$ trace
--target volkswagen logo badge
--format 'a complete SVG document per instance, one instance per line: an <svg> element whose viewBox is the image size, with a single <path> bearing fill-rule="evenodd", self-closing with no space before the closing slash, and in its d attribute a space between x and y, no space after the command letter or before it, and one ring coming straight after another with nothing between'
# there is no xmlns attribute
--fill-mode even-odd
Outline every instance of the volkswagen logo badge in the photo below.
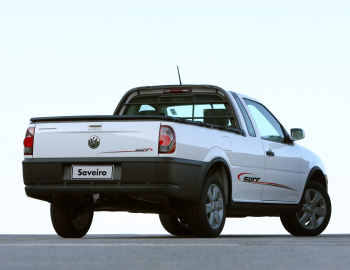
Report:
<svg viewBox="0 0 350 270"><path fill-rule="evenodd" d="M94 135L90 137L88 141L88 144L90 148L95 149L100 145L100 140L98 136Z"/></svg>

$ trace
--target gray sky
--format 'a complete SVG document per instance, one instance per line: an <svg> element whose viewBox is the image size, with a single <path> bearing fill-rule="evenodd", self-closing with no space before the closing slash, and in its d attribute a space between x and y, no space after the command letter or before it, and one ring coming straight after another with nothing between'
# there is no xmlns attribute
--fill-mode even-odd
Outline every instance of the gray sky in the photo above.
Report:
<svg viewBox="0 0 350 270"><path fill-rule="evenodd" d="M349 150L348 100L350 96L350 1L180 1L0 1L0 72L2 143L1 167L2 171L0 206L2 214L0 233L54 233L49 216L49 204L26 197L22 179L21 162L23 158L23 139L30 118L37 116L112 114L122 95L132 87L147 85L178 84L176 65L180 66L182 83L212 84L259 99L272 111L287 129L298 127L306 129L306 138L299 143L316 152L325 162L329 179L329 191L333 206L332 219L325 233L348 233L347 201L350 185L347 174ZM117 213L97 213L89 233L165 233L156 215ZM229 234L268 233L286 233L278 218L246 218L242 219L228 219L223 233Z"/></svg>

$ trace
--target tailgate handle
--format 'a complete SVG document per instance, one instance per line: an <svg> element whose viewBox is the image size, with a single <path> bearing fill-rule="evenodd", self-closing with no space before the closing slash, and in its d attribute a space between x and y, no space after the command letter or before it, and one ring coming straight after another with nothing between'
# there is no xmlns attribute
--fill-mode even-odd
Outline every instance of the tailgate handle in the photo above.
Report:
<svg viewBox="0 0 350 270"><path fill-rule="evenodd" d="M102 127L103 124L102 123L100 124L90 124L89 127Z"/></svg>

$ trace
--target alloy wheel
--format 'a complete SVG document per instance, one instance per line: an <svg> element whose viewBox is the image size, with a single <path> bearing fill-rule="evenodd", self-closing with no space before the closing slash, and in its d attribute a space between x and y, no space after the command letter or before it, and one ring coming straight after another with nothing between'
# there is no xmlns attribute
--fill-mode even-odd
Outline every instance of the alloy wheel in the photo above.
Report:
<svg viewBox="0 0 350 270"><path fill-rule="evenodd" d="M305 202L302 207L301 211L296 213L299 223L305 228L310 230L315 229L321 225L325 218L327 209L326 208L326 203L324 198L322 194L318 191L314 189L307 189L305 193Z"/></svg>
<svg viewBox="0 0 350 270"><path fill-rule="evenodd" d="M216 229L221 225L223 217L223 199L222 194L219 188L216 184L212 184L208 189L207 193L206 208L206 212L208 221L210 225L213 229Z"/></svg>

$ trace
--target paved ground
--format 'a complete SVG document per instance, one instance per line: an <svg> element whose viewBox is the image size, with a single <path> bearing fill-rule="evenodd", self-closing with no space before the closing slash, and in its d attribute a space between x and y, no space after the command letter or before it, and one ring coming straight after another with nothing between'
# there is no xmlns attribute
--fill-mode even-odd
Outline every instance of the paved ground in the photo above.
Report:
<svg viewBox="0 0 350 270"><path fill-rule="evenodd" d="M98 269L165 269L169 270L174 269L257 269L261 270L266 269L350 269L350 235L322 235L317 237L307 238L294 237L287 235L223 235L215 239L178 238L165 235L89 235L81 239L62 239L55 235L0 235L0 269Z"/></svg>

